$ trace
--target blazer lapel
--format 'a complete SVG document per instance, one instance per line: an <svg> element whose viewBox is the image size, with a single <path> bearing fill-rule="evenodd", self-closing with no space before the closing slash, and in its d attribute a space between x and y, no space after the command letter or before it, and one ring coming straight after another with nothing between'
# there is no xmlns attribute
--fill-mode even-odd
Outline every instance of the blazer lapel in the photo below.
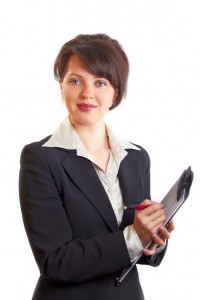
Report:
<svg viewBox="0 0 200 300"><path fill-rule="evenodd" d="M134 164L134 163L130 161L129 155L127 155L121 163L118 174L120 185L122 192L124 203L126 205L136 204L141 199L138 199L138 189L140 184L139 183L139 174L137 164L138 163Z"/></svg>
<svg viewBox="0 0 200 300"><path fill-rule="evenodd" d="M132 164L134 163L130 161L129 155L127 155L122 162L119 169L118 175L121 189L124 203L125 206L136 204L140 201L138 195L138 171L137 164ZM133 224L134 218L134 210L130 210L126 209L128 210L124 210L122 221L119 228L123 230L126 226Z"/></svg>
<svg viewBox="0 0 200 300"><path fill-rule="evenodd" d="M70 177L77 186L85 196L96 208L111 230L114 231L118 230L118 226L115 214L111 205L110 201L98 176L91 162L83 157L75 155L77 154L73 150L68 152L68 153L65 157L61 162L65 170Z"/></svg>

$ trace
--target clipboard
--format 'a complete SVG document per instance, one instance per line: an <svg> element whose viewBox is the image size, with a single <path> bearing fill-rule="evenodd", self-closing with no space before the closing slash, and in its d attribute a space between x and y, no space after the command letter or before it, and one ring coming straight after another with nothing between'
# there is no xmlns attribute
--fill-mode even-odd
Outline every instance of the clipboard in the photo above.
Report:
<svg viewBox="0 0 200 300"><path fill-rule="evenodd" d="M167 226L169 222L177 212L186 200L188 198L190 190L193 180L194 174L190 166L181 174L181 175L168 192L161 202L164 206L164 211L166 216L166 220L163 226ZM130 267L123 270L123 271L120 277L116 278L115 282L117 286L119 286L131 270L136 264L143 255L143 252L140 252L140 253L132 263ZM151 241L144 247L149 248L152 244L153 242Z"/></svg>

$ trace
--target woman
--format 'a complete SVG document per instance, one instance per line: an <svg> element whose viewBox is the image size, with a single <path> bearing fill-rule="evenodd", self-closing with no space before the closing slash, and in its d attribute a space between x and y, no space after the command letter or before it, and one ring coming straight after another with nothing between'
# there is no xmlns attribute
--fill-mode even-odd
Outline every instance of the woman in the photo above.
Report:
<svg viewBox="0 0 200 300"><path fill-rule="evenodd" d="M55 61L54 70L55 78L59 81L62 97L66 105L69 115L60 125L54 134L38 142L25 146L22 152L20 176L20 198L24 224L32 250L41 274L33 296L33 300L71 300L78 299L105 300L109 299L138 300L144 299L136 267L129 273L120 286L115 286L115 278L120 276L124 268L128 267L141 250L144 254L138 263L158 266L162 260L166 249L166 241L174 227L172 220L167 228L162 227L165 217L161 204L150 201L150 163L148 153L141 147L117 138L105 124L104 119L106 112L118 106L126 92L127 79L129 68L127 56L118 42L103 34L96 35L80 35L63 45ZM126 209L127 206L140 203L149 205L145 210L135 211ZM150 249L145 249L145 245L153 239L154 243Z"/></svg>

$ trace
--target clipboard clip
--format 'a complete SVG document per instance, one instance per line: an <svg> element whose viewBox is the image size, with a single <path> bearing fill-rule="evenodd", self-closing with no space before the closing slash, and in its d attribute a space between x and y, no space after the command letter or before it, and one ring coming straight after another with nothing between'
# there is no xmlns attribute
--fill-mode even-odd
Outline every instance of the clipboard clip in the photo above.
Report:
<svg viewBox="0 0 200 300"><path fill-rule="evenodd" d="M179 180L177 194L177 201L179 201L184 195L184 200L186 200L189 195L191 185L192 185L194 174L192 170L190 165L182 174Z"/></svg>

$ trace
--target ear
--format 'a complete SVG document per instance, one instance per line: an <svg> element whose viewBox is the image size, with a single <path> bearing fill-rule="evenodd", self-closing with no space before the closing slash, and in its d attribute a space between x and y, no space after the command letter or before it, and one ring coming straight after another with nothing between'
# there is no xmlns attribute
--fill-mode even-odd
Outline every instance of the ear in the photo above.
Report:
<svg viewBox="0 0 200 300"><path fill-rule="evenodd" d="M118 96L118 90L116 87L115 91L112 103L111 107L108 109L111 110L112 109L114 104L115 104L116 99Z"/></svg>
<svg viewBox="0 0 200 300"><path fill-rule="evenodd" d="M115 98L117 98L118 94L118 88L116 88L115 91Z"/></svg>
<svg viewBox="0 0 200 300"><path fill-rule="evenodd" d="M61 93L62 101L63 99L63 94L62 85L62 81L59 81L59 82Z"/></svg>
<svg viewBox="0 0 200 300"><path fill-rule="evenodd" d="M116 87L114 95L113 102L114 103L118 95L118 89Z"/></svg>

